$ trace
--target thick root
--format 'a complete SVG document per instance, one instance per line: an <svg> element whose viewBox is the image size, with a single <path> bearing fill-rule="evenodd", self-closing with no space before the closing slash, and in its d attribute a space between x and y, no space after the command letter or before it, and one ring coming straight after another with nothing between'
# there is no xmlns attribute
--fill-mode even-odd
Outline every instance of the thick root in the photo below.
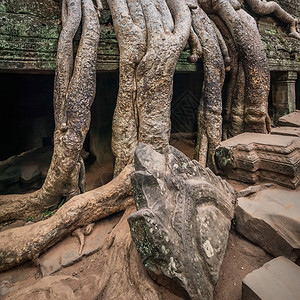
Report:
<svg viewBox="0 0 300 300"><path fill-rule="evenodd" d="M117 102L113 117L112 132L112 149L115 159L114 176L118 175L126 165L132 161L134 151L137 145L137 140L138 122L136 114L136 66L140 61L146 50L146 36L145 23L141 6L138 0L127 1L123 0L108 0L113 20L115 33L116 31L120 53L120 65L119 86Z"/></svg>
<svg viewBox="0 0 300 300"><path fill-rule="evenodd" d="M152 281L143 265L140 257L131 238L130 231L127 221L128 216L136 211L134 207L130 206L126 210L122 218L109 234L100 251L94 255L92 260L97 260L97 263L91 263L90 259L84 261L93 268L85 269L76 276L69 276L61 275L64 271L37 280L29 286L17 290L5 296L5 299L22 300L26 300L34 295L35 299L75 299L73 300L92 299L107 300L112 299L125 300L129 299L158 300L168 299L177 300L181 299L164 288Z"/></svg>
<svg viewBox="0 0 300 300"><path fill-rule="evenodd" d="M202 47L203 51L204 81L198 114L198 130L197 141L195 149L194 158L204 167L209 166L212 170L216 170L214 159L214 153L216 148L221 141L222 135L222 118L221 114L222 110L222 90L225 74L225 70L223 56L220 47L220 40L211 21L203 10L197 6L197 8L192 10L193 27ZM223 45L228 57L227 48Z"/></svg>
<svg viewBox="0 0 300 300"><path fill-rule="evenodd" d="M29 217L32 217L40 215L47 208L42 201L38 198L38 191L29 194L15 195L0 195L0 222L3 222L11 220L19 220L19 219L23 220Z"/></svg>
<svg viewBox="0 0 300 300"><path fill-rule="evenodd" d="M104 270L97 285L99 286L99 293L97 299L135 299L156 300L161 299L160 293L157 285L152 281L142 263L131 237L129 227L127 221L128 216L135 211L135 207L129 207L118 224L113 230L110 235L110 237L106 244L106 248L103 252L106 257ZM121 285L123 289L117 289L113 287Z"/></svg>
<svg viewBox="0 0 300 300"><path fill-rule="evenodd" d="M298 21L291 15L284 10L279 4L274 1L268 1L270 2L259 0L246 0L246 1L250 6L254 12L260 15L268 15L273 13L277 18L286 23L290 25L290 31L289 36L295 38L300 39L300 35L298 31L297 30L297 25Z"/></svg>
<svg viewBox="0 0 300 300"><path fill-rule="evenodd" d="M128 197L132 194L132 190L130 180L130 176L133 171L133 166L127 166L116 178L106 185L80 195L74 197L57 211L55 215L48 219L28 226L11 229L0 233L0 271L6 270L24 262L28 260L36 261L37 257L43 252L79 227L87 225L97 220L109 215L123 210L129 205L133 203L133 199Z"/></svg>
<svg viewBox="0 0 300 300"><path fill-rule="evenodd" d="M65 0L63 8L63 29L59 41L57 57L57 67L55 81L54 106L56 127L54 135L54 152L49 170L43 186L39 191L29 195L20 195L0 196L0 222L12 219L22 219L40 214L48 208L57 206L63 198L67 200L80 192L84 180L82 172L82 163L80 155L84 140L89 128L90 118L90 108L95 97L96 79L96 63L98 43L100 34L100 24L92 0L76 1ZM82 35L73 70L73 54L72 41L81 20L81 4L83 18Z"/></svg>

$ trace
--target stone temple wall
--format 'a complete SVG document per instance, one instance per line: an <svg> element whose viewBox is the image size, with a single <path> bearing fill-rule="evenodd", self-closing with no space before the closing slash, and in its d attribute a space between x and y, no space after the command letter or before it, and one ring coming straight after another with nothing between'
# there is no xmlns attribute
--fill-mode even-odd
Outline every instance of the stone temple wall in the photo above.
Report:
<svg viewBox="0 0 300 300"><path fill-rule="evenodd" d="M59 1L55 0L0 0L0 71L31 72L47 72L55 70L55 62L57 43L61 26ZM275 71L300 71L300 47L299 42L287 36L287 27L282 23L270 17L257 18L259 27L268 56L270 64L271 70ZM105 9L102 14L101 19L101 31L100 46L98 52L97 71L110 71L118 69L118 46L111 22L110 13L107 4L104 3ZM186 60L188 53L184 50L177 65L177 71L194 71L202 67L198 64L188 64ZM300 10L298 0L277 0L287 11L300 18Z"/></svg>

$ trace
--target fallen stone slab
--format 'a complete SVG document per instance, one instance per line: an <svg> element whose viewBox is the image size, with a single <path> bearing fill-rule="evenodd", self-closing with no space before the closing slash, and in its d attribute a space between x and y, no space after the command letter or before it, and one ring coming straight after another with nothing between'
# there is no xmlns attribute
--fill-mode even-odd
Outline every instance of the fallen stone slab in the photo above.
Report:
<svg viewBox="0 0 300 300"><path fill-rule="evenodd" d="M69 237L57 244L40 257L40 269L43 276L46 276L54 273L64 267L70 266L80 260L84 256L88 256L100 250L109 234L113 228L118 222L121 216L117 215L100 221L95 226L91 234L85 237L85 244L83 250L81 254L79 254L80 245L79 241L77 237Z"/></svg>
<svg viewBox="0 0 300 300"><path fill-rule="evenodd" d="M283 127L278 127L272 128L271 133L272 134L278 135L295 136L300 137L300 127L295 127L281 126Z"/></svg>
<svg viewBox="0 0 300 300"><path fill-rule="evenodd" d="M287 126L296 127L300 127L300 110L298 110L296 111L291 113L287 115L280 117L278 121L278 125L281 126Z"/></svg>
<svg viewBox="0 0 300 300"><path fill-rule="evenodd" d="M219 172L232 179L248 183L272 182L286 187L295 188L300 184L300 137L252 133L244 133L222 142L216 150L216 162Z"/></svg>
<svg viewBox="0 0 300 300"><path fill-rule="evenodd" d="M300 267L295 264L286 258L281 256L272 260L265 264L260 268L250 273L243 279L242 286L242 300L249 300L260 299L267 300L281 300L285 299L292 300L298 300L300 293Z"/></svg>
<svg viewBox="0 0 300 300"><path fill-rule="evenodd" d="M268 188L260 191L247 197L242 197L238 198L238 202L236 210L236 228L239 233L271 254L276 257L282 255L287 257L294 261L300 256L300 187L296 190L291 190L276 188Z"/></svg>

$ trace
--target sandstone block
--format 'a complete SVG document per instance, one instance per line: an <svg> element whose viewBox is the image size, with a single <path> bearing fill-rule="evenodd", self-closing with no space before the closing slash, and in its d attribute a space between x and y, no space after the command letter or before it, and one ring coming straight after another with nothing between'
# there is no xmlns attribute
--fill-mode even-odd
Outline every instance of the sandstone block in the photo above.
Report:
<svg viewBox="0 0 300 300"><path fill-rule="evenodd" d="M293 112L287 115L280 117L278 121L279 121L278 124L280 126L287 126L296 127L300 127L300 110Z"/></svg>
<svg viewBox="0 0 300 300"><path fill-rule="evenodd" d="M286 187L295 188L300 184L300 138L298 137L252 133L244 133L222 142L216 150L216 161L219 171L229 178L248 183L258 183L264 181L273 182Z"/></svg>
<svg viewBox="0 0 300 300"><path fill-rule="evenodd" d="M250 273L243 279L242 288L242 300L248 300L262 299L265 300L298 300L300 293L300 267L284 257L278 257L265 264L260 268Z"/></svg>
<svg viewBox="0 0 300 300"><path fill-rule="evenodd" d="M25 183L31 183L38 179L40 177L40 173L41 173L40 169L38 165L30 165L28 166L23 166L22 168L21 177L21 181Z"/></svg>
<svg viewBox="0 0 300 300"><path fill-rule="evenodd" d="M277 127L272 129L271 134L279 135L294 136L300 137L300 127L288 127L282 126L284 127Z"/></svg>
<svg viewBox="0 0 300 300"><path fill-rule="evenodd" d="M114 216L114 217L102 220L96 224L91 234L85 237L85 244L83 248L82 254L79 254L80 245L77 237L69 237L57 244L40 257L40 267L43 277L54 273L64 267L70 266L80 260L84 256L88 256L100 250L102 247L109 233L118 222L120 218L118 216Z"/></svg>
<svg viewBox="0 0 300 300"><path fill-rule="evenodd" d="M238 198L238 205L236 209L236 224L238 232L254 243L258 245L266 251L270 253L274 256L285 256L293 260L300 256L300 187L296 190L291 190L275 188L271 188L262 190L253 195L253 194L248 197L244 197Z"/></svg>

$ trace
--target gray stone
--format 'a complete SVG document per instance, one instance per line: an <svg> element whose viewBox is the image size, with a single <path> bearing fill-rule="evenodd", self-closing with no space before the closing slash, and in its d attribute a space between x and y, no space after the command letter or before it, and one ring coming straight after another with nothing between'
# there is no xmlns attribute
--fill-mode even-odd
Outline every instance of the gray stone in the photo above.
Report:
<svg viewBox="0 0 300 300"><path fill-rule="evenodd" d="M65 239L61 242L57 244L40 257L40 267L43 277L54 273L64 267L70 266L80 260L84 256L88 256L100 250L102 247L109 233L112 229L119 221L120 217L114 215L114 217L102 220L96 224L91 234L85 237L85 244L83 248L82 254L79 254L80 245L77 237L69 237Z"/></svg>
<svg viewBox="0 0 300 300"><path fill-rule="evenodd" d="M298 127L277 127L272 129L271 134L279 135L294 136L300 137L300 128Z"/></svg>
<svg viewBox="0 0 300 300"><path fill-rule="evenodd" d="M18 182L20 178L21 172L20 168L17 166L11 166L7 168L0 177L0 181L2 182L11 184L12 183Z"/></svg>
<svg viewBox="0 0 300 300"><path fill-rule="evenodd" d="M244 197L238 198L238 205L236 209L236 227L238 232L254 243L258 245L274 256L285 256L293 260L300 256L300 187L296 191L276 188L271 188L260 191L250 197Z"/></svg>
<svg viewBox="0 0 300 300"><path fill-rule="evenodd" d="M300 127L300 110L293 112L287 115L280 117L279 120L278 125L281 126L299 127Z"/></svg>
<svg viewBox="0 0 300 300"><path fill-rule="evenodd" d="M135 172L132 177L132 181L137 209L128 219L131 230L131 234L144 264L154 278L163 284L180 286L191 299L213 299L213 291L218 278L227 244L233 211L234 192L232 187L226 182L212 173L208 168L202 168L198 162L192 161L181 152L171 146L166 147L163 154L154 151L150 145L139 144L135 153Z"/></svg>
<svg viewBox="0 0 300 300"><path fill-rule="evenodd" d="M38 179L39 178L41 173L40 169L38 165L31 165L27 166L23 166L22 168L21 175L21 181L25 183L31 183Z"/></svg>
<svg viewBox="0 0 300 300"><path fill-rule="evenodd" d="M245 197L249 195L257 192L261 190L264 187L261 185L257 185L248 187L247 188L242 190L237 193L237 197Z"/></svg>
<svg viewBox="0 0 300 300"><path fill-rule="evenodd" d="M258 299L269 300L298 300L300 293L300 268L295 264L286 258L284 257L278 257L265 264L260 268L250 273L243 279L242 286L242 300L254 300Z"/></svg>
<svg viewBox="0 0 300 300"><path fill-rule="evenodd" d="M296 188L300 182L300 137L252 133L244 133L222 142L216 150L216 161L219 172L231 179L254 184L266 181L276 183L280 185L292 188Z"/></svg>

